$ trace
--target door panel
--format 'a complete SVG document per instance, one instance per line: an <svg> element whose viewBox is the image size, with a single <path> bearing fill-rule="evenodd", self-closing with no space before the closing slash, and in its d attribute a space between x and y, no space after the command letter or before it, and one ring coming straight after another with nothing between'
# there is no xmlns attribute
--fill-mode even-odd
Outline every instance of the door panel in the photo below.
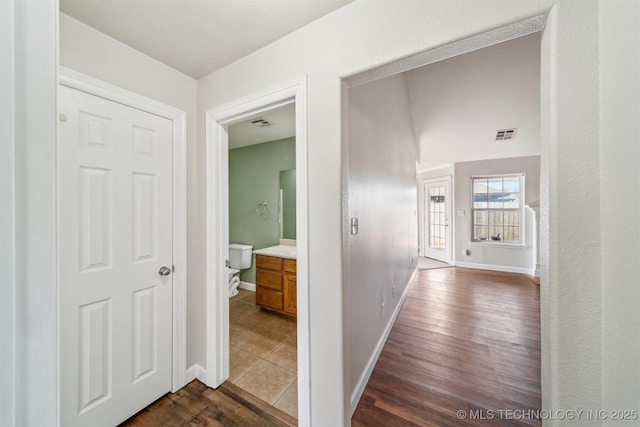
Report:
<svg viewBox="0 0 640 427"><path fill-rule="evenodd" d="M171 387L172 327L172 278L157 274L161 266L172 266L172 124L170 120L79 91L60 86L60 114L58 147L59 183L58 195L60 234L61 420L61 425L116 425L169 391Z"/></svg>
<svg viewBox="0 0 640 427"><path fill-rule="evenodd" d="M424 256L449 263L451 263L452 251L452 227L450 223L451 215L451 182L450 177L443 179L426 181L424 185Z"/></svg>

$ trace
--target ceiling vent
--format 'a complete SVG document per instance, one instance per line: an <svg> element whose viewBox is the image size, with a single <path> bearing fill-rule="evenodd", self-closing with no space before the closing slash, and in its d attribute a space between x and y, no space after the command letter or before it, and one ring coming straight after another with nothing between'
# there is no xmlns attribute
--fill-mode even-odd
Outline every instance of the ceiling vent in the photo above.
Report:
<svg viewBox="0 0 640 427"><path fill-rule="evenodd" d="M514 139L516 130L515 128L511 129L507 129L499 130L497 131L495 140L499 141L504 140Z"/></svg>
<svg viewBox="0 0 640 427"><path fill-rule="evenodd" d="M262 117L258 117L260 118L253 119L249 121L249 123L255 126L262 127L268 127L273 125L276 123L269 121L269 120Z"/></svg>

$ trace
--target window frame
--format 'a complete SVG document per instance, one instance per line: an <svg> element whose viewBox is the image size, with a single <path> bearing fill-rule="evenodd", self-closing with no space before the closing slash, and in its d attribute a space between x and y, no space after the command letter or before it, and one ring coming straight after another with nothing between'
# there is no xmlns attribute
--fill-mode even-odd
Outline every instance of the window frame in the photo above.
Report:
<svg viewBox="0 0 640 427"><path fill-rule="evenodd" d="M471 206L470 211L471 215L470 222L470 242L474 245L499 246L510 246L521 247L526 246L525 235L525 174L523 171L522 173L491 174L489 175L472 175L470 181L470 191ZM520 183L520 206L517 208L475 208L474 199L475 194L474 189L475 179L491 179L493 178L518 178ZM475 225L475 211L519 211L519 234L520 240L510 242L502 240L490 240L492 239L483 240L475 239L474 235Z"/></svg>

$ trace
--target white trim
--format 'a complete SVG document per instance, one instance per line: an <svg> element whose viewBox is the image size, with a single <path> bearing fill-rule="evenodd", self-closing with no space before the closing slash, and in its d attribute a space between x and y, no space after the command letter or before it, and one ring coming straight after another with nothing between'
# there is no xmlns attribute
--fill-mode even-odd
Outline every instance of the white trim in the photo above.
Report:
<svg viewBox="0 0 640 427"><path fill-rule="evenodd" d="M298 337L298 421L300 425L309 425L311 418L310 395L309 294L308 259L308 191L307 152L308 148L307 125L307 76L301 76L206 111L206 252L205 259L209 260L206 269L206 385L217 387L228 377L229 357L228 275L223 261L228 258L228 148L227 126L252 115L295 102L296 129L297 243L297 296L298 315L297 319Z"/></svg>
<svg viewBox="0 0 640 427"><path fill-rule="evenodd" d="M173 252L173 261L175 268L173 275L172 315L173 319L172 349L172 391L176 391L186 385L186 275L187 264L186 243L187 234L186 229L186 112L143 96L118 87L68 68L59 66L59 83L64 86L75 89L166 118L173 122Z"/></svg>
<svg viewBox="0 0 640 427"><path fill-rule="evenodd" d="M0 38L12 45L2 44L2 67L2 81L13 85L13 97L5 98L4 86L0 95L4 101L12 102L13 117L6 117L1 121L10 120L14 139L5 142L13 146L13 222L8 232L14 234L13 285L13 341L5 342L2 335L2 347L8 347L0 356L11 352L14 365L14 382L13 408L9 408L9 416L14 418L12 425L59 425L58 319L57 293L58 289L56 191L56 104L58 45L58 6L56 1L11 1L1 11L12 24L7 27L0 26ZM1 287L5 287L4 272ZM4 194L0 203L5 204ZM3 74L9 68L10 74Z"/></svg>
<svg viewBox="0 0 640 427"><path fill-rule="evenodd" d="M534 275L536 269L521 267L516 267L496 265L485 264L468 262L464 262L458 261L456 264L457 267L485 270L505 272L518 273L523 274Z"/></svg>
<svg viewBox="0 0 640 427"><path fill-rule="evenodd" d="M396 320L402 308L412 283L416 279L417 269L413 273L407 284L401 297L388 321L386 326L371 356L350 397L350 416L353 416L355 411L369 380L375 366Z"/></svg>
<svg viewBox="0 0 640 427"><path fill-rule="evenodd" d="M529 245L525 243L512 243L501 241L496 241L488 240L486 241L469 241L468 244L469 246L484 247L496 247L510 249L521 249L519 250L529 249Z"/></svg>
<svg viewBox="0 0 640 427"><path fill-rule="evenodd" d="M0 139L0 267L3 277L0 289L0 340L3 344L0 348L0 417L0 426L9 426L16 425L16 276L15 265L16 255L15 238L16 234L15 199L15 146L16 142L15 127L15 109L14 30L14 1L0 1L0 73L3 77L0 81Z"/></svg>
<svg viewBox="0 0 640 427"><path fill-rule="evenodd" d="M506 246L528 248L526 240L525 207L526 194L525 193L525 173L514 173L510 174L505 174L472 175L470 178L471 181L470 186L470 209L471 231L471 243L490 246L492 245L505 247ZM517 242L505 242L500 240L496 241L490 240L473 240L474 230L474 210L484 210L488 212L492 210L511 210L515 211L517 209L480 208L475 208L474 191L474 179L495 178L510 178L512 177L519 177L520 185L520 208L518 209L519 213L519 222L525 226L520 226L520 230L525 230L524 234L520 232L521 240Z"/></svg>
<svg viewBox="0 0 640 427"><path fill-rule="evenodd" d="M196 379L204 383L206 378L206 370L202 366L198 364L194 364L186 370L185 375L185 380L187 384Z"/></svg>
<svg viewBox="0 0 640 427"><path fill-rule="evenodd" d="M348 87L352 87L397 74L460 55L493 45L499 42L503 42L527 35L542 31L546 23L546 15L538 15L463 39L444 44L438 47L404 58L350 76L346 76L343 80Z"/></svg>
<svg viewBox="0 0 640 427"><path fill-rule="evenodd" d="M241 281L238 287L242 289L243 289L254 292L256 291L256 285L253 283Z"/></svg>
<svg viewBox="0 0 640 427"><path fill-rule="evenodd" d="M444 169L448 169L453 167L453 163L446 163L444 164L435 166L422 169L416 170L416 174L418 175L423 173L435 171Z"/></svg>

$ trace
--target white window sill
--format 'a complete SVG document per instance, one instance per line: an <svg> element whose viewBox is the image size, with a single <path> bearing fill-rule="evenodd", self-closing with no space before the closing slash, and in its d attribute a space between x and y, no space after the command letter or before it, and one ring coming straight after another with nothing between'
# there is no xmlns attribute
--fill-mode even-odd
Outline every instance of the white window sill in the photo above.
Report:
<svg viewBox="0 0 640 427"><path fill-rule="evenodd" d="M530 247L524 243L510 243L498 241L473 241L468 244L472 246L496 247L506 248L521 249L527 249Z"/></svg>

